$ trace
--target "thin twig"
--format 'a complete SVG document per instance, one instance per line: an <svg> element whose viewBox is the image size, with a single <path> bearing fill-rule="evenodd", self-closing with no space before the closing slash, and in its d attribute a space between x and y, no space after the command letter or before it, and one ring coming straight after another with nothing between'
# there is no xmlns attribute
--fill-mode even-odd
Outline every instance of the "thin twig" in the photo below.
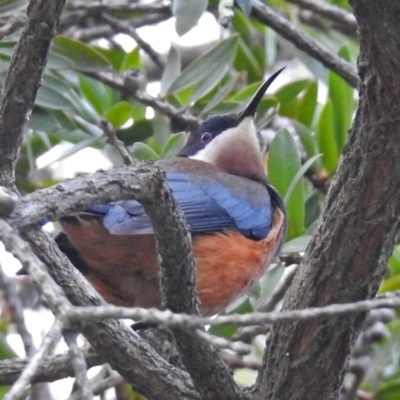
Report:
<svg viewBox="0 0 400 400"><path fill-rule="evenodd" d="M123 142L118 139L115 130L109 122L103 119L100 123L104 135L108 140L111 145L116 149L121 156L125 165L128 166L132 164L132 158L126 149Z"/></svg>
<svg viewBox="0 0 400 400"><path fill-rule="evenodd" d="M24 14L18 14L14 16L11 16L5 24L0 27L0 39L2 39L7 36L10 35L18 30L25 25L26 21L26 15Z"/></svg>
<svg viewBox="0 0 400 400"><path fill-rule="evenodd" d="M0 238L3 243L7 251L11 252L29 272L30 275L36 283L40 285L44 299L45 299L49 307L56 316L62 317L69 305L68 301L65 297L62 291L50 277L44 265L32 251L28 244L3 220L0 219Z"/></svg>
<svg viewBox="0 0 400 400"><path fill-rule="evenodd" d="M223 358L229 367L229 368L233 370L241 368L245 368L257 371L261 364L260 361L253 358L248 359L247 357L243 358L237 356L224 354Z"/></svg>
<svg viewBox="0 0 400 400"><path fill-rule="evenodd" d="M205 325L217 326L236 325L240 326L259 325L281 321L304 321L321 318L328 318L334 316L360 313L374 309L383 308L395 308L400 307L400 292L395 292L383 298L359 301L354 303L338 304L334 304L324 307L309 308L302 310L296 310L264 313L256 312L248 314L239 314L223 315L212 318L190 315L174 313L168 310L162 311L155 309L131 308L121 307L109 305L97 307L89 307L71 308L66 312L66 316L70 322L78 322L82 320L89 321L93 321L111 318L130 318L150 323L160 323L171 327L176 326L183 326L187 328L200 328Z"/></svg>
<svg viewBox="0 0 400 400"><path fill-rule="evenodd" d="M286 0L289 2L297 5L304 9L309 10L320 16L322 16L331 21L337 23L346 27L348 31L356 33L358 27L357 23L353 14L339 7L329 3L318 0Z"/></svg>
<svg viewBox="0 0 400 400"><path fill-rule="evenodd" d="M118 373L113 373L108 377L104 379L97 383L93 384L93 395L97 396L102 394L103 393L108 389L112 388L118 385L122 384L126 382ZM69 398L68 400L81 400L82 398L79 393L73 393Z"/></svg>
<svg viewBox="0 0 400 400"><path fill-rule="evenodd" d="M90 2L82 1L68 1L66 8L68 10L83 10L88 11L94 14L101 12L113 13L113 12L117 13L124 12L129 13L133 12L154 13L159 13L161 12L170 13L170 6L165 4L159 3L145 4L137 3L121 4L111 5L111 3Z"/></svg>
<svg viewBox="0 0 400 400"><path fill-rule="evenodd" d="M141 37L137 32L137 30L130 24L125 23L105 13L101 13L101 19L106 22L117 31L129 35L145 53L147 53L150 58L159 68L164 69L164 62L160 56L153 48L153 47L144 40Z"/></svg>
<svg viewBox="0 0 400 400"><path fill-rule="evenodd" d="M34 356L31 359L17 380L13 385L9 392L4 396L4 400L16 400L24 393L26 389L29 385L32 377L33 377L50 350L59 339L61 335L61 332L63 324L60 320L55 320L50 330L47 334L43 341L41 346Z"/></svg>
<svg viewBox="0 0 400 400"><path fill-rule="evenodd" d="M289 21L266 5L258 0L253 0L251 15L260 22L268 26L297 47L322 63L326 67L335 72L348 82L353 88L358 88L359 80L355 69L349 64L323 47L315 40L310 36L296 28Z"/></svg>
<svg viewBox="0 0 400 400"><path fill-rule="evenodd" d="M180 123L192 129L197 129L201 122L201 120L194 116L187 110L179 110L167 102L151 96L147 93L138 89L133 90L128 86L122 78L114 74L97 72L87 72L86 75L95 79L118 91L126 96L134 99L146 105L154 108L154 109L167 116L175 119Z"/></svg>
<svg viewBox="0 0 400 400"><path fill-rule="evenodd" d="M202 330L197 329L196 334L207 341L215 347L219 349L225 349L230 350L240 355L246 355L251 352L251 348L248 344L238 341L233 341L226 339L222 337L216 336Z"/></svg>
<svg viewBox="0 0 400 400"><path fill-rule="evenodd" d="M240 328L232 335L231 340L234 341L240 341L246 343L251 343L257 335L264 335L268 333L271 329L272 328L272 324L262 324L264 325L249 326L245 326Z"/></svg>
<svg viewBox="0 0 400 400"><path fill-rule="evenodd" d="M2 291L4 296L13 321L20 336L22 340L24 346L25 352L28 357L32 357L36 350L33 341L32 336L28 330L25 323L24 313L23 306L17 292L15 283L10 280L4 273L0 264L0 287Z"/></svg>
<svg viewBox="0 0 400 400"><path fill-rule="evenodd" d="M93 400L93 391L91 383L87 376L87 366L82 350L78 346L76 342L76 338L77 334L70 332L65 332L63 336L65 341L69 348L69 353L71 360L75 373L76 380L80 389L79 394L81 400Z"/></svg>
<svg viewBox="0 0 400 400"><path fill-rule="evenodd" d="M274 289L271 295L268 299L257 311L264 312L268 312L273 310L285 294L291 283L299 267L300 266L295 264L286 268L283 275Z"/></svg>

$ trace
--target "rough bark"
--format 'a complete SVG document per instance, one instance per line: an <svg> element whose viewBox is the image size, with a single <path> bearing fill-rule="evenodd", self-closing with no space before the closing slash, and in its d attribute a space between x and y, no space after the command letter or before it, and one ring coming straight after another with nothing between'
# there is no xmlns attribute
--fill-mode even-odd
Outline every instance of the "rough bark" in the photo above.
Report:
<svg viewBox="0 0 400 400"><path fill-rule="evenodd" d="M322 306L334 303L352 302L374 296L385 272L388 259L399 231L400 219L400 29L399 23L400 5L397 0L383 0L379 1L353 0L354 12L359 25L361 46L358 67L361 80L360 103L340 165L328 195L319 225L307 251L302 265L285 300L284 309L297 309ZM359 315L316 320L309 323L279 323L275 325L267 343L267 348L257 384L255 399L303 400L336 399L346 364L352 346L359 333L365 318L365 313Z"/></svg>
<svg viewBox="0 0 400 400"><path fill-rule="evenodd" d="M52 1L46 0L31 1L27 11L28 21L12 57L4 87L1 94L0 103L0 182L6 186L12 186L14 182L15 167L25 128L30 116L37 92L40 86L41 79L46 63L51 44L56 32L65 0Z"/></svg>

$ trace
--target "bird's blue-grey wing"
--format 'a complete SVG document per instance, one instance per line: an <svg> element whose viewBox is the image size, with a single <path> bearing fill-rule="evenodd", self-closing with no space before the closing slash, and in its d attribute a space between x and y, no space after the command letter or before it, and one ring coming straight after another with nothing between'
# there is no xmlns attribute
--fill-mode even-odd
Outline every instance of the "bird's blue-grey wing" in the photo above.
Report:
<svg viewBox="0 0 400 400"><path fill-rule="evenodd" d="M167 172L167 180L184 214L191 231L195 233L199 232L210 233L226 230L237 230L247 237L262 238L266 237L270 228L272 211L267 190L262 191L265 196L258 195L257 201L253 203L251 194L240 192L237 187L228 187L222 180L202 179L187 173L179 172ZM151 224L140 203L128 200L115 202L105 205L95 206L88 210L104 216L103 223L111 234L130 235L148 234L153 232Z"/></svg>

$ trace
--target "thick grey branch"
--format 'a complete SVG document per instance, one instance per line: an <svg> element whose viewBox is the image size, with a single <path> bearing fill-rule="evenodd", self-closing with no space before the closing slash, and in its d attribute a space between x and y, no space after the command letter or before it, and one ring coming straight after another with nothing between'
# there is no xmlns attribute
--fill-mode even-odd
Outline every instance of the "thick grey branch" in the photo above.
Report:
<svg viewBox="0 0 400 400"><path fill-rule="evenodd" d="M83 211L96 204L125 199L134 199L141 201L155 196L157 186L164 176L162 169L153 163L136 161L129 167L116 168L107 172L100 172L65 181L51 188L36 191L20 199L16 208L7 220L16 228L23 229L45 219L55 220L78 211Z"/></svg>
<svg viewBox="0 0 400 400"><path fill-rule="evenodd" d="M85 336L101 357L105 360L138 390L151 399L157 399L162 398L168 400L182 399L192 400L200 398L195 390L188 374L178 369L174 368L160 357L156 352L133 331L118 321L112 320L102 321L98 323L85 323L81 320L83 324L79 329ZM26 235L35 251L46 264L49 272L57 283L62 287L68 298L74 305L100 305L105 303L90 285L59 250L52 239L40 231L29 231Z"/></svg>
<svg viewBox="0 0 400 400"><path fill-rule="evenodd" d="M0 182L6 186L12 186L14 182L15 167L24 131L32 109L46 63L51 43L55 35L65 0L32 0L28 8L28 21L13 54L0 99Z"/></svg>
<svg viewBox="0 0 400 400"><path fill-rule="evenodd" d="M303 263L286 296L284 309L289 310L320 306L334 303L353 302L374 296L385 273L388 260L400 228L400 81L399 70L400 26L398 22L399 4L397 0L382 0L378 2L363 0L353 0L354 11L360 30L361 49L358 64L361 81L359 106L339 168L329 191L319 225L304 257ZM306 323L279 323L274 326L267 343L267 349L259 376L256 400L264 399L266 395L271 400L289 398L293 400L311 400L336 398L339 390L350 351L365 319L365 313L345 318L334 318Z"/></svg>
<svg viewBox="0 0 400 400"><path fill-rule="evenodd" d="M51 356L43 360L33 376L30 377L30 383L51 382L68 377L73 377L75 373L69 354L59 354L61 355ZM10 360L0 360L0 385L5 386L12 385L18 378L27 365L29 361L25 359L14 359ZM91 347L85 347L82 351L84 355L88 368L101 364L105 362Z"/></svg>

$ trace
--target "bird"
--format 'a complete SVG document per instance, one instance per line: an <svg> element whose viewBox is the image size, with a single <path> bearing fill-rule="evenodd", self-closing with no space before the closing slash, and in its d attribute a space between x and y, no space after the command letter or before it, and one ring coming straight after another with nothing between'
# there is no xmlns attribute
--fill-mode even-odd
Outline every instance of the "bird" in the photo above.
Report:
<svg viewBox="0 0 400 400"><path fill-rule="evenodd" d="M241 294L245 292L263 273L278 253L285 238L287 221L284 203L278 193L268 181L263 161L263 144L254 122L257 106L268 88L282 70L279 70L262 84L243 111L237 114L211 115L190 136L178 156L156 162L165 170L167 181L182 210L191 233L193 250L196 261L196 287L202 315L209 316L219 313ZM153 228L141 204L134 199L94 205L82 213L60 218L63 233L57 240L60 248L108 303L129 307L162 308L162 301L159 286L159 267Z"/></svg>

